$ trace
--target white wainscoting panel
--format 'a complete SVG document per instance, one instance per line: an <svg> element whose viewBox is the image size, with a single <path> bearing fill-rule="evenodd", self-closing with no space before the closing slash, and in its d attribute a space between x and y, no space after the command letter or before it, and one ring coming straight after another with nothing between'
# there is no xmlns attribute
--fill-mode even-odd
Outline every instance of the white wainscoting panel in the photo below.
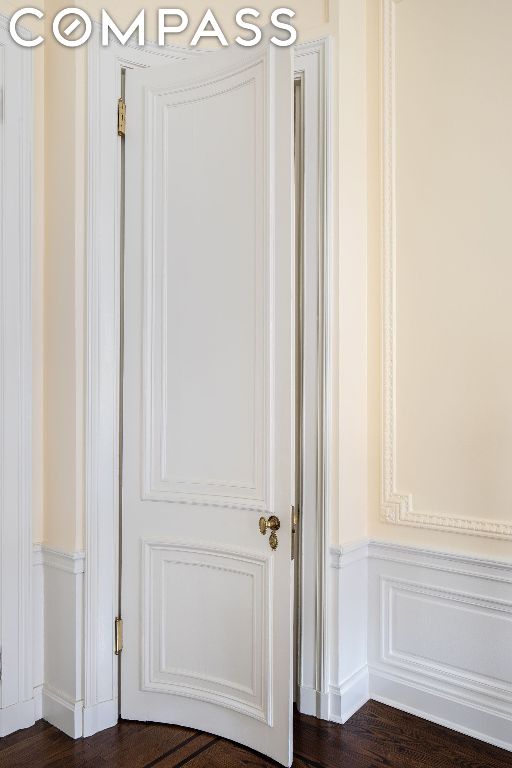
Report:
<svg viewBox="0 0 512 768"><path fill-rule="evenodd" d="M374 699L512 751L512 562L501 562L368 540L352 545L330 548L330 683L328 701L329 719L344 724L368 699ZM144 542L145 581L152 584L153 602L146 602L144 616L145 686L153 690L180 689L180 694L216 700L265 721L271 716L268 698L268 671L271 667L269 636L271 561L264 557L164 542ZM69 554L35 546L33 558L34 628L34 699L26 724L41 716L72 737L82 736L82 583L84 567L84 553ZM231 575L233 583L225 599L236 597L231 630L222 627L223 639L236 636L240 609L253 612L253 634L220 659L204 655L200 668L183 658L176 662L172 636L178 625L175 615L186 615L187 637L200 639L215 633L215 616L196 616L197 625L191 632L193 591L215 589L216 571ZM179 594L166 594L166 579L169 569L181 569L184 588ZM162 605L173 605L172 632L170 620ZM42 678L43 626L45 667ZM251 652L240 656L240 646ZM167 663L171 652L174 658L172 667ZM42 606L44 573L44 618Z"/></svg>
<svg viewBox="0 0 512 768"><path fill-rule="evenodd" d="M331 636L330 660L331 682L329 692L329 719L343 724L369 699L367 657L367 605L368 543L364 541L357 544L339 548L331 548L331 587L330 592Z"/></svg>
<svg viewBox="0 0 512 768"><path fill-rule="evenodd" d="M374 699L512 751L512 562L502 562L374 541L364 541L353 545L331 549L331 681L329 701L329 719L343 723L369 699Z"/></svg>
<svg viewBox="0 0 512 768"><path fill-rule="evenodd" d="M44 573L44 681L42 693L42 717L74 739L83 735L82 719L83 702L82 685L83 651L83 580L85 557L83 553L67 553L44 547L42 547L42 558Z"/></svg>
<svg viewBox="0 0 512 768"><path fill-rule="evenodd" d="M270 557L185 544L147 541L143 546L144 570L144 625L143 630L144 690L176 694L223 705L270 724L271 628L272 561ZM199 604L212 607L200 613L194 608ZM226 610L219 610L219 600L225 600ZM225 616L230 616L229 625L225 621ZM212 600L204 599L210 593Z"/></svg>
<svg viewBox="0 0 512 768"><path fill-rule="evenodd" d="M369 546L368 575L369 640L368 653L371 698L387 703L507 749L512 749L512 564L388 544L371 542Z"/></svg>

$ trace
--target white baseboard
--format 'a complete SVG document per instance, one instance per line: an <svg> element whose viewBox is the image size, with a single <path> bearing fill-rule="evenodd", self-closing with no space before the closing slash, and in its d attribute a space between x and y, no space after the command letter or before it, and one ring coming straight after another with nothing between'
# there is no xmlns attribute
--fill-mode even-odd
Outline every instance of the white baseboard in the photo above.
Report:
<svg viewBox="0 0 512 768"><path fill-rule="evenodd" d="M329 695L306 686L299 686L297 706L299 712L303 714L308 715L322 719L329 719Z"/></svg>
<svg viewBox="0 0 512 768"><path fill-rule="evenodd" d="M104 702L91 707L84 708L83 713L83 736L87 737L106 729L116 725L119 717L118 706L118 699Z"/></svg>
<svg viewBox="0 0 512 768"><path fill-rule="evenodd" d="M0 710L0 737L4 737L16 731L33 726L36 720L35 715L35 702L33 698L23 702L18 703Z"/></svg>
<svg viewBox="0 0 512 768"><path fill-rule="evenodd" d="M42 695L43 687L44 686L40 685L34 688L34 717L35 723L42 718Z"/></svg>
<svg viewBox="0 0 512 768"><path fill-rule="evenodd" d="M317 717L317 698L320 694L316 689L305 686L299 686L298 689L297 708L300 713L307 715Z"/></svg>
<svg viewBox="0 0 512 768"><path fill-rule="evenodd" d="M331 549L332 595L332 636L329 718L342 724L370 698L382 702L498 746L512 751L512 563L367 540L351 546Z"/></svg>
<svg viewBox="0 0 512 768"><path fill-rule="evenodd" d="M342 724L346 723L370 698L369 691L369 675L367 666L364 667L338 686L331 686L330 690L329 705L329 719Z"/></svg>
<svg viewBox="0 0 512 768"><path fill-rule="evenodd" d="M512 751L512 717L488 709L482 705L477 706L463 701L458 701L438 690L425 688L416 682L402 680L375 670L370 670L371 699L380 702L504 749Z"/></svg>
<svg viewBox="0 0 512 768"><path fill-rule="evenodd" d="M329 720L344 724L368 699L367 641L368 621L368 541L363 541L343 548L332 548L330 553L331 575L330 668L331 682L329 696Z"/></svg>
<svg viewBox="0 0 512 768"><path fill-rule="evenodd" d="M76 739L81 737L83 733L82 717L83 703L71 700L62 693L52 690L49 686L45 685L42 692L42 710L44 719L51 724L72 738Z"/></svg>

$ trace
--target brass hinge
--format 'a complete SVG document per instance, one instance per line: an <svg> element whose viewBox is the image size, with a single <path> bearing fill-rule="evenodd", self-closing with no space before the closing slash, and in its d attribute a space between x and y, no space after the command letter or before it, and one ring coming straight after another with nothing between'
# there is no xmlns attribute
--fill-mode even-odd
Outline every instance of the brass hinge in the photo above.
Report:
<svg viewBox="0 0 512 768"><path fill-rule="evenodd" d="M291 506L291 560L294 560L295 556L295 550L296 544L295 545L298 523L298 513L295 509L295 506Z"/></svg>
<svg viewBox="0 0 512 768"><path fill-rule="evenodd" d="M119 655L123 649L123 622L122 618L118 617L115 620L115 637L114 641L115 645L115 655Z"/></svg>
<svg viewBox="0 0 512 768"><path fill-rule="evenodd" d="M119 136L124 137L126 134L126 104L124 98L119 98L118 103L118 121L117 128Z"/></svg>

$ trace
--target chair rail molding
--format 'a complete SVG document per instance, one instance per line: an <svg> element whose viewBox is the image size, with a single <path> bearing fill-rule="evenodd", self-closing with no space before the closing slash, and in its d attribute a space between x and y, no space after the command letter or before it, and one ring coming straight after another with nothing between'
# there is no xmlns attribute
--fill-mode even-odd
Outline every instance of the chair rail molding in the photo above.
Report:
<svg viewBox="0 0 512 768"><path fill-rule="evenodd" d="M8 18L0 14L0 92L2 96L2 119L0 125L0 324L0 537L1 586L0 591L0 643L2 651L2 677L0 685L0 737L34 723L36 707L34 697L32 649L32 511L31 499L32 477L32 440L31 429L32 371L31 294L33 154L33 56L29 51L14 44L8 33Z"/></svg>
<svg viewBox="0 0 512 768"><path fill-rule="evenodd" d="M453 515L448 512L414 510L412 494L400 493L396 487L397 443L396 361L397 357L396 328L396 120L395 112L396 80L396 15L400 6L399 0L382 0L383 16L382 112L383 118L383 184L382 189L383 199L382 252L383 256L382 381L383 392L382 455L382 498L380 516L382 521L387 523L456 532L500 539L512 539L512 524L511 520L489 519Z"/></svg>

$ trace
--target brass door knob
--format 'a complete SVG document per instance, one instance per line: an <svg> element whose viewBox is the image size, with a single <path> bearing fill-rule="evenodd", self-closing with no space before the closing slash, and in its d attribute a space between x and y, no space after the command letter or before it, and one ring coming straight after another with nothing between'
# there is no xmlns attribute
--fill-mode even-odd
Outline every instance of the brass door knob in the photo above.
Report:
<svg viewBox="0 0 512 768"><path fill-rule="evenodd" d="M275 532L280 529L280 521L275 515L271 515L268 520L263 517L259 518L259 530L262 535L266 535L267 530L270 529L271 533L269 539L269 543L272 550L277 549L278 544L278 540L277 536Z"/></svg>

